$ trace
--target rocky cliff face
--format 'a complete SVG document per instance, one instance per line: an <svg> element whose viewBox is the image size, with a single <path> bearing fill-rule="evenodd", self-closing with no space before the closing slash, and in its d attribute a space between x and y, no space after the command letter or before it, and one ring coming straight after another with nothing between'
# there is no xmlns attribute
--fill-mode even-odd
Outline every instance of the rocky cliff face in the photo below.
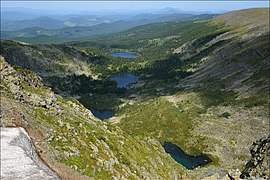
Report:
<svg viewBox="0 0 270 180"><path fill-rule="evenodd" d="M253 143L250 149L251 157L250 161L247 163L245 168L242 173L240 177L244 179L255 179L261 177L266 179L270 177L270 136L263 138Z"/></svg>
<svg viewBox="0 0 270 180"><path fill-rule="evenodd" d="M198 56L200 60L190 65L192 68L188 70L195 72L190 76L181 80L180 81L179 86L187 89L234 91L240 92L243 97L251 95L259 91L266 91L269 87L269 51L269 8L264 9L250 9L231 12L218 16L209 22L211 24L215 24L224 25L223 29L226 29L226 32L219 35L209 41L205 41L199 48L195 47L192 43L188 45L186 44L182 47L178 48L177 52L180 60L189 62ZM196 52L191 55L193 48L196 48Z"/></svg>
<svg viewBox="0 0 270 180"><path fill-rule="evenodd" d="M0 65L1 83L1 127L22 127L26 129L40 157L54 170L64 179L88 179L91 177L98 179L104 179L108 178L117 179L179 179L184 172L183 168L169 157L158 142L150 138L141 139L132 137L123 132L120 128L113 126L94 118L91 112L75 100L66 100L55 94L47 87L43 86L40 77L28 70L14 69L1 57Z"/></svg>

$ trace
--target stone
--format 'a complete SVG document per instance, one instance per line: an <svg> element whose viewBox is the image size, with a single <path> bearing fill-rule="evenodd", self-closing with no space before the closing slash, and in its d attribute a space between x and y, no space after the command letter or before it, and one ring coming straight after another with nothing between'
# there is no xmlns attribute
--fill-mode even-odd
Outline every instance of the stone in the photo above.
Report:
<svg viewBox="0 0 270 180"><path fill-rule="evenodd" d="M270 160L270 136L261 139L253 143L253 144L250 148L251 158L249 162L247 163L245 168L240 176L240 178L249 178L251 177L255 179L258 178L268 178L266 177L270 175L266 172L270 172L270 166L269 168Z"/></svg>
<svg viewBox="0 0 270 180"><path fill-rule="evenodd" d="M41 107L46 107L46 102L44 101L42 101L39 103Z"/></svg>

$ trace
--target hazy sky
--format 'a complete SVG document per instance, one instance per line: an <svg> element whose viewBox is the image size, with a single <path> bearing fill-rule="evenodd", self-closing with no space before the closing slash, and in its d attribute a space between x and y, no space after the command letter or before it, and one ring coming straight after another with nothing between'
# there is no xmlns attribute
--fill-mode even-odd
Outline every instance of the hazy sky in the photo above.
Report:
<svg viewBox="0 0 270 180"><path fill-rule="evenodd" d="M112 10L119 10L123 9L128 10L138 10L155 9L159 9L167 7L177 8L186 11L210 11L215 12L227 10L234 10L246 8L259 7L269 7L269 1L188 1L128 1L1 1L2 10L5 10L5 7L20 7L34 9L40 9L58 11L62 12L65 11L70 12L89 11Z"/></svg>

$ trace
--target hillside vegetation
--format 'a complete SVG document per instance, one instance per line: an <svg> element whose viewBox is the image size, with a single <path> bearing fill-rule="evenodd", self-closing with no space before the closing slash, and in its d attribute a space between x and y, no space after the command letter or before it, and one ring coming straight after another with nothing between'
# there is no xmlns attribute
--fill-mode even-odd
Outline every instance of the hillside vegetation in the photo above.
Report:
<svg viewBox="0 0 270 180"><path fill-rule="evenodd" d="M267 136L269 128L269 32L269 26L264 19L268 18L269 9L261 9L256 11L244 10L230 13L219 16L206 23L210 25L220 25L217 31L213 31L203 38L191 38L188 42L173 48L174 54L168 59L156 61L153 65L148 68L140 70L143 75L138 84L144 84L137 89L137 94L140 98L128 102L118 111L117 116L109 120L112 124L117 124L132 136L142 134L154 136L162 142L167 141L177 144L186 152L192 154L208 154L213 160L213 164L193 171L201 175L207 172L215 172L222 174L236 168L243 170L245 165L249 158L249 146L255 141ZM258 12L264 16L263 22L251 21L252 17L256 18ZM235 24L223 22L219 24L220 19L230 20L233 15ZM248 21L245 25L240 27L237 22Z"/></svg>
<svg viewBox="0 0 270 180"><path fill-rule="evenodd" d="M12 40L1 40L1 53L14 68L18 68L27 69L33 71L42 77L42 82L53 88L53 91L66 97L75 97L89 109L95 108L96 109L108 110L117 109L117 107L120 102L120 98L125 96L125 89L117 88L117 84L113 81L106 79L107 76L111 74L111 70L104 73L104 65L111 58L99 50L92 48L83 49L69 46L64 44L54 45L32 45Z"/></svg>
<svg viewBox="0 0 270 180"><path fill-rule="evenodd" d="M100 57L94 54L87 54L83 51L79 51L73 47L68 46L64 45L41 45L37 46L29 44L16 41L8 40L1 40L1 51L2 56L7 57L8 61L11 65L15 65L19 66L24 69L29 69L34 71L38 74L44 77L47 76L57 75L59 76L75 74L79 75L84 74L90 76L93 74L91 69L92 64L102 60L103 57Z"/></svg>
<svg viewBox="0 0 270 180"><path fill-rule="evenodd" d="M51 116L50 108L38 107L31 105L32 110L29 116L35 118L38 123L43 119L47 120L48 127L41 123L33 124L35 128L46 130L52 129L53 140L49 143L49 147L53 149L63 157L59 161L72 167L82 174L103 178L107 175L118 174L129 179L147 178L160 179L171 179L186 173L189 179L200 179L210 176L217 179L227 176L229 171L239 169L246 177L248 172L253 172L252 168L245 164L250 160L250 146L261 139L266 139L269 129L269 42L269 8L257 8L230 12L203 21L162 22L138 26L124 31L95 38L89 37L74 39L65 44L57 45L31 45L15 41L1 40L1 53L17 72L29 72L29 69L41 76L44 82L50 86L54 92L65 96L77 98L88 109L95 107L105 110L114 110L116 115L104 123L90 116L87 120L81 112L91 113L75 100L67 100L55 95L56 101L66 114L60 121L69 124L66 129L60 128L55 118L60 116ZM186 153L190 155L206 155L212 160L211 164L188 171L163 152L160 143L170 142L180 147ZM139 81L131 85L131 90L117 88L116 82L108 80L110 76L125 72L133 73L139 76ZM62 134L66 132L73 133L79 138L69 142L76 148L71 148L74 157L68 158L60 153L66 149L63 139L56 138L58 132ZM113 153L120 163L112 167L104 162L105 170L94 167L89 171L82 171L92 164L99 163L99 159L110 157ZM255 178L267 176L269 160L265 159L260 165L260 174L257 169L251 176ZM111 57L111 52L130 52L140 54L134 59ZM7 91L18 84L8 86L10 80L6 79L4 102L13 102L14 93ZM92 148L93 152L89 153L83 142ZM26 86L22 89L37 92L31 87ZM105 142L109 147L108 153L105 146L100 147ZM265 142L258 144L264 144L258 149L264 149ZM119 148L124 148L122 155ZM94 155L85 160L92 153ZM88 136L87 132L93 133ZM87 166L88 161L92 163ZM47 90L43 92L52 92Z"/></svg>
<svg viewBox="0 0 270 180"><path fill-rule="evenodd" d="M28 132L36 148L38 153L48 164L52 168L63 178L80 179L89 179L89 177L94 177L99 179L110 178L146 179L150 178L161 179L179 179L181 175L185 173L184 169L170 158L165 152L158 141L150 138L144 137L145 140L140 140L124 133L120 128L110 125L95 118L90 111L82 106L78 101L65 99L53 93L50 89L42 84L40 78L30 71L20 69L14 70L1 56L1 113L2 117L1 122L1 126L8 127L19 126L25 128Z"/></svg>

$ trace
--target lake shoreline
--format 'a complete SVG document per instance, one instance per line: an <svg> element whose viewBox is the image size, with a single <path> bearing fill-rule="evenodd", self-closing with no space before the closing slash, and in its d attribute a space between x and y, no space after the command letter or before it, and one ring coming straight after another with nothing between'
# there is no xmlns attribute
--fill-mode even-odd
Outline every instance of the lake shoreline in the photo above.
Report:
<svg viewBox="0 0 270 180"><path fill-rule="evenodd" d="M125 58L131 58L129 59L139 57L139 55L135 53L125 52L113 52L112 51L111 56Z"/></svg>
<svg viewBox="0 0 270 180"><path fill-rule="evenodd" d="M135 74L127 73L123 73L121 74L109 77L108 79L112 81L116 81L117 85L117 88L123 88L127 90L129 90L133 88L129 87L129 84L137 82L139 80L139 76L133 75ZM115 111L110 110L106 110L96 109L94 106L91 110L94 116L102 120L105 120L110 118L114 116L115 116Z"/></svg>

